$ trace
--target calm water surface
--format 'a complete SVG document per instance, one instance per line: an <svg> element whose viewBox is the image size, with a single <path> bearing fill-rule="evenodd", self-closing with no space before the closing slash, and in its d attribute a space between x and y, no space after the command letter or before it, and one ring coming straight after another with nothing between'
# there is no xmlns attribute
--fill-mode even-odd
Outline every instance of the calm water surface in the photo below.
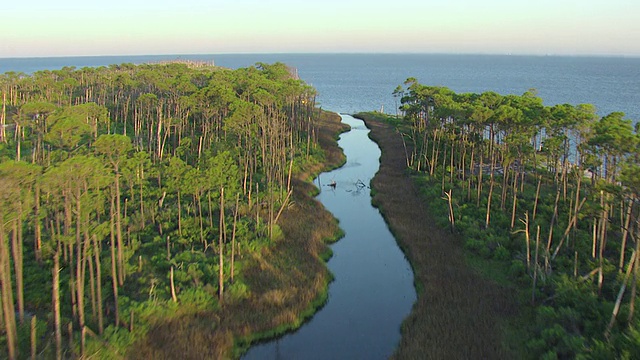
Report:
<svg viewBox="0 0 640 360"><path fill-rule="evenodd" d="M320 103L325 109L349 113L383 109L388 113L395 114L396 102L392 95L394 88L410 77L416 77L422 84L446 86L457 92L475 92L494 91L501 94L521 94L534 87L546 105L591 103L596 106L601 116L614 111L622 111L636 123L640 118L640 58L532 56L482 55L394 54L214 54L208 55L117 56L0 59L0 73L15 71L28 73L46 69L59 69L65 66L104 66L126 62L141 63L175 59L215 61L216 65L232 68L245 67L260 62L271 63L280 61L298 69L300 77L318 90Z"/></svg>
<svg viewBox="0 0 640 360"><path fill-rule="evenodd" d="M369 131L361 121L344 115L342 120L353 129L340 137L339 143L347 156L347 163L339 169L320 175L316 182L322 191L317 198L339 221L346 236L332 246L333 256L328 263L329 270L335 275L335 280L330 284L328 302L310 321L297 331L277 340L255 346L246 354L245 359L386 359L392 354L400 339L400 326L403 319L408 315L416 297L410 265L397 245L378 210L371 206L369 183L379 167L380 150L377 145L368 138ZM335 190L327 185L334 181L336 185Z"/></svg>

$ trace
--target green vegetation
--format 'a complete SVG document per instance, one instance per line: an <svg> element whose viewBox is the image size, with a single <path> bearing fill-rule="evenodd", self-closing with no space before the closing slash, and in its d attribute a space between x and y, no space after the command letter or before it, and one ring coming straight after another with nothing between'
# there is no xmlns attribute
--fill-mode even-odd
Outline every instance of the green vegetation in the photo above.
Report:
<svg viewBox="0 0 640 360"><path fill-rule="evenodd" d="M525 358L637 358L640 354L640 321L634 312L640 274L638 260L640 241L640 127L625 119L621 112L599 118L591 105L558 105L546 108L532 90L521 96L502 96L491 92L480 94L457 94L446 88L425 86L409 78L404 86L393 92L401 95L403 117L390 119L406 147L404 163L412 172L416 186L427 200L430 214L438 224L461 237L467 250L474 254L468 263L496 281L519 289L522 320L515 326L527 336L510 337L508 341L523 342L509 345Z"/></svg>
<svg viewBox="0 0 640 360"><path fill-rule="evenodd" d="M447 228L438 228L426 208L424 198L420 195L419 186L411 177L405 161L407 150L411 145L403 141L390 123L398 123L397 119L386 120L388 116L372 113L359 114L371 130L370 135L382 150L380 168L371 183L376 192L372 202L379 208L400 246L409 260L413 269L415 286L418 296L411 313L402 323L402 338L393 358L402 359L426 358L485 359L514 359L519 352L506 346L502 337L503 320L512 317L517 305L512 289L487 278L466 263L461 239L451 234Z"/></svg>
<svg viewBox="0 0 640 360"><path fill-rule="evenodd" d="M0 273L1 290L0 346L9 358L41 357L158 358L214 358L238 356L251 341L296 327L324 301L330 276L322 261L329 253L324 242L339 235L336 222L310 195L314 186L306 181L321 170L344 161L333 139L342 128L337 115L319 112L315 107L315 90L294 78L285 64L262 65L233 71L201 64L172 63L149 65L121 64L108 67L41 71L29 76L17 72L0 75L2 106L0 118Z"/></svg>

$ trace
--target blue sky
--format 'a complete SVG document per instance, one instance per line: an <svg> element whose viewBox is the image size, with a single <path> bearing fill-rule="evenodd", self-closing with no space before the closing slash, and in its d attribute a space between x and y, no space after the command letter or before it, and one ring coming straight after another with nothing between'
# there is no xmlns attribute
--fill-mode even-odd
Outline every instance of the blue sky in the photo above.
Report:
<svg viewBox="0 0 640 360"><path fill-rule="evenodd" d="M640 56L640 0L536 0L396 0L392 1L354 0L297 1L289 0L157 0L153 1L113 0L102 2L88 0L12 0L2 6L3 17L0 21L0 57L106 55L247 53L310 52L390 52L585 55L611 55Z"/></svg>

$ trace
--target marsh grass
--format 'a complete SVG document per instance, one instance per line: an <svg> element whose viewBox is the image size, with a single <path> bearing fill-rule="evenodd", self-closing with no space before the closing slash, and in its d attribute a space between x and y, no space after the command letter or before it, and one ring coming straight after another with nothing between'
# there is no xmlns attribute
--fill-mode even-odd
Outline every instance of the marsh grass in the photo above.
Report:
<svg viewBox="0 0 640 360"><path fill-rule="evenodd" d="M314 314L327 300L328 283L333 279L325 264L332 254L327 244L338 240L343 234L339 228L336 219L312 196L318 192L310 181L320 172L338 167L346 160L336 141L339 133L347 130L337 114L322 112L316 130L319 143L324 152L324 162L313 163L299 170L292 181L294 191L292 205L282 216L278 223L285 237L265 247L248 262L243 269L242 282L247 285L247 293L237 299L225 299L218 310L204 311L192 309L187 305L182 306L174 315L158 320L143 339L137 341L126 356L133 359L205 359L238 358L253 343L273 338L298 327Z"/></svg>
<svg viewBox="0 0 640 360"><path fill-rule="evenodd" d="M509 359L517 357L518 349L512 345L511 338L506 335L518 310L517 292L511 284L497 276L493 279L492 272L499 273L500 269L487 262L468 261L469 254L463 250L464 239L452 234L437 223L436 218L429 211L417 183L406 171L405 151L400 135L396 133L392 124L394 120L379 114L357 114L371 130L370 137L377 142L382 151L380 170L372 181L374 191L373 204L379 208L402 249L412 265L418 297L411 313L402 324L402 338L394 357L400 359L421 359L426 358L449 359Z"/></svg>

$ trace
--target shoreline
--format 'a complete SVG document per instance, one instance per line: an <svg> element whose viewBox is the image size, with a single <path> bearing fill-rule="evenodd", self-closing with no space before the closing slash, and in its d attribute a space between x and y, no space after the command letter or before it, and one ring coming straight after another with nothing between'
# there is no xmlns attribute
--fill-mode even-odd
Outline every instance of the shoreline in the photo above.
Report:
<svg viewBox="0 0 640 360"><path fill-rule="evenodd" d="M415 183L405 168L405 151L400 137L391 125L368 114L356 114L371 130L370 137L382 150L380 169L370 183L375 192L371 202L379 209L402 250L412 266L418 298L410 314L402 324L402 338L393 358L513 358L513 354L505 345L504 322L512 317L517 307L513 290L505 288L485 278L468 264L460 237L451 234L437 225L430 216Z"/></svg>
<svg viewBox="0 0 640 360"><path fill-rule="evenodd" d="M296 205L283 213L279 223L285 237L262 250L245 270L245 281L250 289L250 294L245 300L228 303L220 309L193 313L188 312L158 321L145 337L129 347L126 357L131 359L166 358L199 359L204 358L239 358L254 343L265 341L298 328L325 304L328 294L328 286L332 278L326 264L331 255L329 244L341 238L342 234L335 218L314 198L317 190L312 182L314 175L341 166L346 160L337 143L338 135L346 130L337 113L322 111L316 130L319 145L325 153L325 161L308 166L292 178L293 200Z"/></svg>

